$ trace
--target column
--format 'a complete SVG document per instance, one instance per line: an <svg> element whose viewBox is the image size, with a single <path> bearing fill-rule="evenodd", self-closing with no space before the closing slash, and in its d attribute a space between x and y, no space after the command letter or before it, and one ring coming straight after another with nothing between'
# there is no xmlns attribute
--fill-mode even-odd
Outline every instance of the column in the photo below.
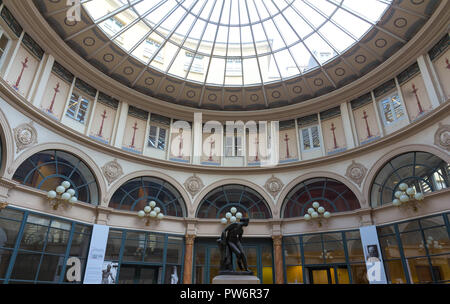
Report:
<svg viewBox="0 0 450 304"><path fill-rule="evenodd" d="M318 120L318 124L320 140L320 147L322 155L323 156L327 155L326 154L325 149L325 145L323 135L321 123L320 113L317 113Z"/></svg>
<svg viewBox="0 0 450 304"><path fill-rule="evenodd" d="M117 115L119 116L118 122L115 130L114 139L112 142L115 147L120 148L122 147L122 144L124 132L125 127L128 114L128 103L121 101L120 108L118 111Z"/></svg>
<svg viewBox="0 0 450 304"><path fill-rule="evenodd" d="M192 128L193 138L193 164L200 164L200 162L202 154L203 145L202 126L202 113L200 112L198 113L194 113L193 130Z"/></svg>
<svg viewBox="0 0 450 304"><path fill-rule="evenodd" d="M275 266L274 264L275 272L275 283L278 284L283 284L284 282L283 258L282 253L282 236L280 235L274 235L273 237L272 235L273 242L274 254L274 258Z"/></svg>
<svg viewBox="0 0 450 304"><path fill-rule="evenodd" d="M381 117L380 116L379 109L377 105L376 99L374 94L372 90L371 92L372 102L375 112L376 115L376 119L378 126L380 130L381 136L384 137L385 135L385 131L383 126Z"/></svg>
<svg viewBox="0 0 450 304"><path fill-rule="evenodd" d="M355 147L355 141L354 132L350 118L349 108L347 102L343 102L340 106L341 115L342 119L345 137L347 145L347 149L350 149Z"/></svg>
<svg viewBox="0 0 450 304"><path fill-rule="evenodd" d="M20 48L25 32L23 30L18 40L14 41L11 47L12 49L13 47L13 51L10 57L8 56L10 58L5 58L5 63L8 62L4 71L4 73L3 78L6 79L10 71L15 58ZM3 71L3 66L2 69Z"/></svg>
<svg viewBox="0 0 450 304"><path fill-rule="evenodd" d="M36 91L33 98L32 97L32 102L35 107L39 107L41 103L43 94L44 94L50 75L51 74L54 63L55 60L53 56L49 54L45 54L44 57L43 61L45 61L45 64L41 76L37 85Z"/></svg>
<svg viewBox="0 0 450 304"><path fill-rule="evenodd" d="M440 104L438 94L430 73L431 67L429 64L431 64L431 60L426 60L426 58L422 55L417 58L417 62L424 82L425 84L426 90L433 108L437 108ZM444 96L443 93L442 96Z"/></svg>
<svg viewBox="0 0 450 304"><path fill-rule="evenodd" d="M85 131L85 135L89 136L89 134L92 124L92 120L96 118L94 118L94 113L96 108L98 97L100 92L97 90L96 94L92 103L92 105L88 113L88 116Z"/></svg>
<svg viewBox="0 0 450 304"><path fill-rule="evenodd" d="M398 78L396 77L394 77L394 80L396 85L397 91L399 95L401 102L406 113L406 116L408 120L408 124L411 123L411 120L408 108L407 107L403 95L400 84L399 85Z"/></svg>
<svg viewBox="0 0 450 304"><path fill-rule="evenodd" d="M183 280L183 284L192 284L192 279L193 257L193 248L195 237L195 235L190 234L186 234L188 235L185 235L185 252L184 265Z"/></svg>

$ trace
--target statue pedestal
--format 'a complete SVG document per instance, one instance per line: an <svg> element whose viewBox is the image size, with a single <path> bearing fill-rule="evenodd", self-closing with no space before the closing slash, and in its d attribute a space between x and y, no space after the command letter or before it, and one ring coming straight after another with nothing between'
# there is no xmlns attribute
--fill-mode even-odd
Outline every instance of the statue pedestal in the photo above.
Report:
<svg viewBox="0 0 450 304"><path fill-rule="evenodd" d="M258 277L251 275L220 275L213 278L212 284L260 284L260 280Z"/></svg>

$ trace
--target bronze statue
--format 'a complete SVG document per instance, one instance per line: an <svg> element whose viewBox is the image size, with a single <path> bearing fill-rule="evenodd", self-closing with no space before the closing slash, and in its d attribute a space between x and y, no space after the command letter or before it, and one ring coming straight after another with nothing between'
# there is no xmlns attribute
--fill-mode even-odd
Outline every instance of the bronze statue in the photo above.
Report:
<svg viewBox="0 0 450 304"><path fill-rule="evenodd" d="M253 275L253 273L248 269L247 260L244 250L241 243L242 242L243 228L244 227L248 226L249 218L242 218L240 222L236 222L231 224L225 228L221 235L221 237L217 240L221 256L220 270L219 274L238 274ZM234 271L232 260L232 254L236 255L237 263L241 271L241 272Z"/></svg>

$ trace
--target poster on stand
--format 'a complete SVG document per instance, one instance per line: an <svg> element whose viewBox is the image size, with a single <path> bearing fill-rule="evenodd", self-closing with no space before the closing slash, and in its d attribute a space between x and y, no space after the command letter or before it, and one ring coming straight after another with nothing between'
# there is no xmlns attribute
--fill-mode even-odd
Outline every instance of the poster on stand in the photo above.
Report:
<svg viewBox="0 0 450 304"><path fill-rule="evenodd" d="M360 234L366 263L367 271L367 276L370 284L387 284L386 276L380 247L377 233L376 226L367 226L363 227L360 227Z"/></svg>
<svg viewBox="0 0 450 304"><path fill-rule="evenodd" d="M93 228L88 257L83 284L102 284L103 270L104 261L109 231L109 226L99 225L95 224Z"/></svg>

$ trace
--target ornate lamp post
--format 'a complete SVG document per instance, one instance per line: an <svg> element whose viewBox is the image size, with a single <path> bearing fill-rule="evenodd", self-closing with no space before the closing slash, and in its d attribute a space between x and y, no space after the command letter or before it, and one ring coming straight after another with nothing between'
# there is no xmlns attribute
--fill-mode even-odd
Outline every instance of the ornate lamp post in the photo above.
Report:
<svg viewBox="0 0 450 304"><path fill-rule="evenodd" d="M401 183L399 186L399 190L394 193L395 198L392 203L395 206L399 207L403 205L403 204L410 203L412 207L415 212L419 209L416 203L423 200L424 199L424 195L420 192L416 192L415 188L411 187L410 187L405 183Z"/></svg>
<svg viewBox="0 0 450 304"><path fill-rule="evenodd" d="M331 217L331 214L328 210L327 212L323 206L322 206L317 202L313 202L312 206L314 207L307 210L308 213L303 216L306 221L317 220L320 228L322 225L321 218L323 218L327 219Z"/></svg>
<svg viewBox="0 0 450 304"><path fill-rule="evenodd" d="M71 186L70 182L68 181L63 181L60 186L56 187L56 189L55 190L51 190L47 192L47 196L49 201L49 203L53 208L53 210L57 210L61 204L66 204L71 207L74 203L78 201L77 197L73 196L75 195L75 190L70 188Z"/></svg>
<svg viewBox="0 0 450 304"><path fill-rule="evenodd" d="M157 220L162 220L164 217L164 215L159 207L156 207L156 202L154 201L150 201L148 205L144 207L144 209L139 211L138 213L138 217L142 219L146 220L145 226L149 226L152 219Z"/></svg>
<svg viewBox="0 0 450 304"><path fill-rule="evenodd" d="M224 224L228 224L232 223L239 222L242 217L243 216L241 212L237 212L237 208L236 207L232 207L229 212L226 213L225 217L221 218L221 223Z"/></svg>

